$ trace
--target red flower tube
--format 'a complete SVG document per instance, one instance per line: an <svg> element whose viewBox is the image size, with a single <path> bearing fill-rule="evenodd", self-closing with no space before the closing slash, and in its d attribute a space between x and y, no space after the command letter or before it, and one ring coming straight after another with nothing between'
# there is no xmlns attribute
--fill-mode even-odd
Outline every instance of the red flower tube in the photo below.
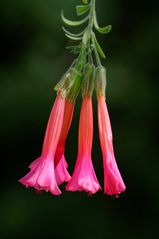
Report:
<svg viewBox="0 0 159 239"><path fill-rule="evenodd" d="M65 94L67 94L67 96L65 102L65 108L63 122L62 128L55 155L54 159L55 163L55 172L56 178L58 185L62 184L64 182L68 182L71 178L67 170L68 166L68 165L66 161L64 153L65 149L65 144L67 136L69 131L73 116L75 103L76 98L79 92L80 87L81 83L81 73L80 73L74 68L70 69L70 73L66 73L66 75L64 78L64 80L60 81L56 87L55 86L56 90L61 91ZM71 72L71 78L69 75ZM68 89L68 94L67 92Z"/></svg>
<svg viewBox="0 0 159 239"><path fill-rule="evenodd" d="M56 178L58 185L59 185L64 182L68 182L71 178L67 170L68 165L67 164L64 154L65 148L65 144L66 140L69 130L72 120L74 109L74 102L69 102L68 99L66 99L65 106L64 116L62 128L56 151L54 161L55 159L55 172Z"/></svg>
<svg viewBox="0 0 159 239"><path fill-rule="evenodd" d="M91 68L89 64L86 68L85 73L85 77L83 80L85 86L83 90L84 94L83 95L83 99L80 116L79 128L78 149L78 155L74 171L71 179L67 185L65 190L72 191L85 191L91 194L93 194L97 192L100 188L100 186L96 176L95 173L92 162L91 155L92 148L93 130L93 119L92 98L91 100L92 90L93 79L92 74L93 74L92 70L92 66Z"/></svg>
<svg viewBox="0 0 159 239"><path fill-rule="evenodd" d="M106 75L106 72L104 67L98 67L96 71L96 86L98 101L98 124L100 140L103 157L104 177L104 193L108 194L109 195L117 195L124 191L125 191L126 188L120 173L115 159L113 146L112 137L112 133L110 121L106 103L105 100Z"/></svg>

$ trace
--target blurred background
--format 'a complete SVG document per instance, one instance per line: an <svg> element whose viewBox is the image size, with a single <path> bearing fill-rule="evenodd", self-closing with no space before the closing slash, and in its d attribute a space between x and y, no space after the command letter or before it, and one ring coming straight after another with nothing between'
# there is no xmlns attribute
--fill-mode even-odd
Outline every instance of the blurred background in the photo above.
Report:
<svg viewBox="0 0 159 239"><path fill-rule="evenodd" d="M62 197L55 197L48 193L36 194L33 189L26 189L18 183L18 179L28 172L28 165L40 155L43 138L48 118L55 96L53 87L67 69L74 58L65 48L71 41L66 39L61 27L60 10L64 9L66 17L76 19L75 6L83 2L79 0L6 0L0 2L0 117L1 125L0 129L1 139L1 196L0 200L1 224L1 239L39 237L62 239L98 238L103 239L107 238L140 239L157 238L159 209L159 180L158 136L157 132L158 124L158 108L159 98L158 94L159 24L158 1L132 0L97 0L97 13L100 25L112 24L113 30L109 35L97 36L107 56L107 60L103 62L107 69L108 82L107 87L107 99L114 135L114 143L117 160L128 190L117 199L105 196L102 191L91 197L84 193L72 193L63 191ZM76 109L66 147L66 153L70 171L72 173L77 154L77 141L79 114L82 97L78 97ZM95 126L93 152L93 160L96 172L102 186L103 184L102 159L98 135L96 111L96 98L94 94L94 120Z"/></svg>

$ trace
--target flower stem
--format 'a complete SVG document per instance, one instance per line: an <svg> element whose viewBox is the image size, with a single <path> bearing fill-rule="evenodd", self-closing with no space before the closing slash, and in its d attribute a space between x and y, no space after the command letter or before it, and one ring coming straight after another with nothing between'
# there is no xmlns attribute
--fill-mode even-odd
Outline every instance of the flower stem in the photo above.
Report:
<svg viewBox="0 0 159 239"><path fill-rule="evenodd" d="M96 60L98 66L102 66L100 58L97 50L95 46L95 43L93 37L92 38L92 42L95 56Z"/></svg>
<svg viewBox="0 0 159 239"><path fill-rule="evenodd" d="M94 25L95 11L95 0L91 0L89 6L90 4L89 20L88 25L85 30L83 35L82 44L80 51L79 56L76 63L76 69L81 71L83 70L86 59L87 56L89 61L91 63L93 63L92 50L93 49L95 56L96 61L98 66L101 66L101 62L96 45L94 39L93 35L94 35L93 29Z"/></svg>

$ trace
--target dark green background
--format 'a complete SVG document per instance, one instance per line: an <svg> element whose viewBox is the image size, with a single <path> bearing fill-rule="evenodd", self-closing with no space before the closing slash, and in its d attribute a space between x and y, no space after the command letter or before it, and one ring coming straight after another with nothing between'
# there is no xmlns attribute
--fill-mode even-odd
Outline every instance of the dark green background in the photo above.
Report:
<svg viewBox="0 0 159 239"><path fill-rule="evenodd" d="M105 196L102 191L91 198L84 193L71 193L63 191L62 196L56 197L46 193L38 195L31 189L27 190L17 182L27 171L27 167L34 159L40 155L46 123L55 97L53 87L72 62L73 57L65 48L70 42L65 38L61 28L60 10L64 8L66 16L75 19L74 6L82 2L78 0L6 0L0 2L0 115L1 125L0 129L1 137L1 197L0 202L1 238L24 238L37 237L62 239L107 238L140 239L157 238L157 222L159 214L159 185L158 136L157 132L158 122L158 78L159 48L159 16L158 12L159 6L158 1L132 0L97 0L97 11L100 25L113 24L113 30L109 35L103 36L97 34L103 48L107 55L107 59L104 63L107 68L108 81L107 88L107 99L113 128L116 157L128 190L118 199ZM77 153L77 141L79 114L81 102L80 96L77 102L73 122L66 146L66 154L69 165L70 172L72 172ZM103 179L102 160L98 136L96 110L96 99L94 94L94 115L95 129L93 151L93 159L97 175L103 186Z"/></svg>

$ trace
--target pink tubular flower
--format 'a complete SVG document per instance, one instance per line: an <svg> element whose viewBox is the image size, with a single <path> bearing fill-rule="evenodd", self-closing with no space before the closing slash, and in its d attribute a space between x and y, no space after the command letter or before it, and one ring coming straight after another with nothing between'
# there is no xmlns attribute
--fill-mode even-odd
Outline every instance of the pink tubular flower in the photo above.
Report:
<svg viewBox="0 0 159 239"><path fill-rule="evenodd" d="M80 116L79 131L79 132L78 155L74 171L71 179L67 185L65 190L72 191L85 191L91 194L93 194L97 192L100 188L100 186L96 177L93 166L91 158L92 143L93 133L93 117L92 102L91 97L87 96L83 99Z"/></svg>
<svg viewBox="0 0 159 239"><path fill-rule="evenodd" d="M114 153L112 138L112 133L110 121L106 103L105 100L105 87L103 90L102 87L103 81L100 82L100 76L103 76L99 74L98 75L97 79L98 81L97 93L98 97L98 124L100 140L103 157L104 177L104 193L105 193L109 195L117 195L124 191L125 191L126 188L122 178L119 171L115 158ZM105 69L97 69L102 71L104 71L105 74Z"/></svg>
<svg viewBox="0 0 159 239"><path fill-rule="evenodd" d="M55 172L56 178L58 185L62 184L64 182L68 182L71 178L67 170L68 166L64 156L65 146L66 139L69 131L72 120L74 109L75 102L77 95L78 95L81 83L81 73L76 70L75 68L71 68L65 75L63 79L59 82L55 88L58 92L59 90L64 93L63 94L67 96L65 102L65 107L63 123L61 132L56 151L54 159L55 165Z"/></svg>
<svg viewBox="0 0 159 239"><path fill-rule="evenodd" d="M73 102L69 102L67 98L65 101L65 107L63 123L61 132L57 147L55 155L55 166L57 166L64 153L65 149L65 144L66 140L70 127L71 124L74 111L74 104Z"/></svg>
<svg viewBox="0 0 159 239"><path fill-rule="evenodd" d="M61 94L58 94L57 96L50 115L45 135L42 152L41 156L30 164L30 172L25 176L21 179L18 181L27 187L34 187L38 191L42 190L49 191L53 194L56 195L62 194L61 193L58 187L55 175L54 164L54 158L56 149L60 135L61 132L64 113L65 103L65 99L61 97ZM63 165L64 166L66 167L65 163L61 162L60 169Z"/></svg>
<svg viewBox="0 0 159 239"><path fill-rule="evenodd" d="M64 182L68 182L71 178L67 170L68 165L65 159L64 153L65 149L65 144L66 140L69 130L72 120L74 109L74 102L69 102L67 98L65 102L65 107L63 123L61 132L57 147L54 160L55 162L55 173L58 185L62 184Z"/></svg>

